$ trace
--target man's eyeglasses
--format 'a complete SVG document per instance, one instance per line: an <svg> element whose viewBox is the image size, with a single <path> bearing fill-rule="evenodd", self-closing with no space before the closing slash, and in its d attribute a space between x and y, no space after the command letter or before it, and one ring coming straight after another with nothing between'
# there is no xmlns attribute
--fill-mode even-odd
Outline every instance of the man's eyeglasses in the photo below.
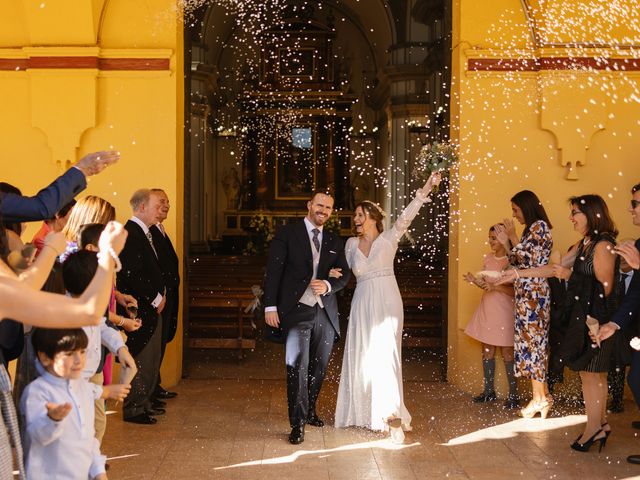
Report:
<svg viewBox="0 0 640 480"><path fill-rule="evenodd" d="M640 204L640 201L633 199L631 199L630 204L631 204L631 208L633 209L637 208Z"/></svg>

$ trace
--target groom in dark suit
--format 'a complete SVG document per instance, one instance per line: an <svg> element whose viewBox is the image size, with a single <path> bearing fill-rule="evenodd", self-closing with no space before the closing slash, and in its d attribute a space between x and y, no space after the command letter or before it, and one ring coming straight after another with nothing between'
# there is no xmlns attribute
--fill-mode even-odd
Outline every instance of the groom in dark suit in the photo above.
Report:
<svg viewBox="0 0 640 480"><path fill-rule="evenodd" d="M326 371L333 344L339 336L339 320L336 293L348 283L349 269L345 256L343 243L339 236L322 228L332 212L334 200L328 193L316 192L307 203L308 213L303 220L281 227L271 242L264 286L265 322L273 328L282 328L286 347L287 389L289 418L292 430L288 440L293 444L303 443L305 424L322 427L325 423L316 415L316 403ZM329 278L329 271L333 268L341 269L343 276L339 278Z"/></svg>

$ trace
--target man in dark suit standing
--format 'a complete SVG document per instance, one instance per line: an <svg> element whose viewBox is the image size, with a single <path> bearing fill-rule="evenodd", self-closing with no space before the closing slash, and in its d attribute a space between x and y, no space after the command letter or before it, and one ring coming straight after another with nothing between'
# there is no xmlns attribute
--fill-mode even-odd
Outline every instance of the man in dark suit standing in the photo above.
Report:
<svg viewBox="0 0 640 480"><path fill-rule="evenodd" d="M143 424L156 424L155 416L165 412L162 408L154 408L152 394L155 388L159 372L162 334L162 313L166 303L166 290L161 267L149 228L157 223L160 216L160 202L157 196L151 195L150 189L140 189L133 194L130 201L133 211L133 216L125 225L128 235L126 244L120 255L122 269L117 275L117 286L119 291L133 296L138 301L138 316L142 321L142 325L138 330L128 333L127 345L137 364L138 372L131 383L131 391L123 406L123 419L128 422Z"/></svg>
<svg viewBox="0 0 640 480"><path fill-rule="evenodd" d="M288 440L293 444L304 442L305 424L322 427L325 423L316 415L316 403L323 382L334 341L339 337L339 323L336 293L347 284L349 277L349 268L345 258L344 245L339 236L322 228L333 211L334 199L328 194L317 191L307 203L308 213L303 220L281 227L271 242L264 286L265 322L273 328L282 328L286 347L287 388L289 419L292 430ZM340 268L343 274L341 278L329 278L329 271L333 268Z"/></svg>
<svg viewBox="0 0 640 480"><path fill-rule="evenodd" d="M156 197L160 203L160 215L156 224L150 227L158 255L166 288L166 302L163 314L161 353L161 364L164 357L166 345L174 339L177 328L177 322L179 302L179 287L180 283L179 260L170 238L166 232L162 222L167 218L170 207L168 196L162 189L151 189L151 196ZM160 373L154 393L155 398L160 401L175 397L178 393L165 390L161 385Z"/></svg>
<svg viewBox="0 0 640 480"><path fill-rule="evenodd" d="M640 255L640 238L634 242L622 242L615 249L616 253L620 254L634 271L626 293L620 305L608 323L601 325L598 337L602 340L606 339L618 330L629 326L635 321L640 310ZM634 351L632 356L631 365L627 379L628 383L636 401L640 406L640 351ZM634 225L640 226L640 183L631 188L632 198L629 210ZM640 455L632 455L627 458L628 463L640 464ZM640 428L640 422L633 422L634 428Z"/></svg>

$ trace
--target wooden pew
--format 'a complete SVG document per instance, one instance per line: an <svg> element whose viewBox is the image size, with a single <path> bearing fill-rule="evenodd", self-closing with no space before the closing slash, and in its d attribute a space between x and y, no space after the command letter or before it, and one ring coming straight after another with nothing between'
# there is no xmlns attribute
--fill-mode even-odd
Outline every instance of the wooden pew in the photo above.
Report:
<svg viewBox="0 0 640 480"><path fill-rule="evenodd" d="M248 306L252 304L255 298L251 290L252 285L262 285L263 268L245 257L200 256L191 258L188 265L189 281L188 297L189 319L188 333L190 347L201 348L238 349L238 358L243 358L246 350L255 348L255 330L252 325L255 312L245 312Z"/></svg>

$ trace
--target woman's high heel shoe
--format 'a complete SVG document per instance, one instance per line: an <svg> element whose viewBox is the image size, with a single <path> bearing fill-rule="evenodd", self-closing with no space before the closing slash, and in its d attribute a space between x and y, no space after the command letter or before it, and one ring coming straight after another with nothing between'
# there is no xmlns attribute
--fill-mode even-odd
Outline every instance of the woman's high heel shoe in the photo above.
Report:
<svg viewBox="0 0 640 480"><path fill-rule="evenodd" d="M602 432L603 430L607 438L609 437L612 431L610 430L604 430L605 427L610 425L607 423L605 423L601 425Z"/></svg>
<svg viewBox="0 0 640 480"><path fill-rule="evenodd" d="M519 415L524 418L533 418L536 414L540 413L541 418L544 419L546 418L553 404L553 400L548 398L544 398L546 399L540 402L534 402L533 400L525 407L518 412Z"/></svg>
<svg viewBox="0 0 640 480"><path fill-rule="evenodd" d="M605 445L608 437L605 432L600 429L591 437L583 443L579 443L579 438L571 445L571 449L582 452L588 452L590 448L595 442L599 442L599 448L598 452L601 452ZM604 437L598 438L594 438L603 433L605 433Z"/></svg>
<svg viewBox="0 0 640 480"><path fill-rule="evenodd" d="M553 405L554 401L552 396L551 395L547 395L541 405L541 417L542 419L546 419Z"/></svg>

